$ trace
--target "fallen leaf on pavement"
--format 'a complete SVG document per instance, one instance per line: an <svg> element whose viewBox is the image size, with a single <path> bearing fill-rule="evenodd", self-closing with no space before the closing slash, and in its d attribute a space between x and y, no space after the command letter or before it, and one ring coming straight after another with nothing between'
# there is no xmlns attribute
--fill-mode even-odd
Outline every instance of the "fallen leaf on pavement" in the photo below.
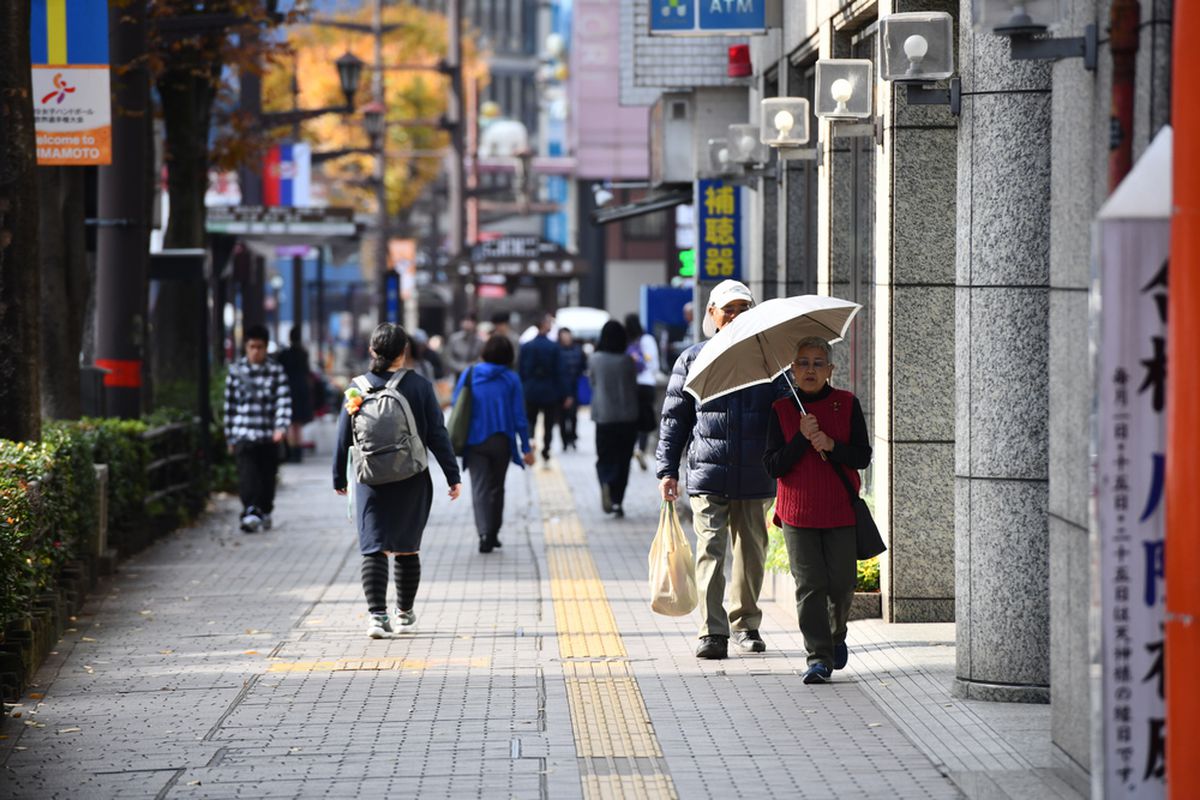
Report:
<svg viewBox="0 0 1200 800"><path fill-rule="evenodd" d="M59 729L58 734L74 733L81 732L81 728L77 727L69 727L67 728Z"/></svg>

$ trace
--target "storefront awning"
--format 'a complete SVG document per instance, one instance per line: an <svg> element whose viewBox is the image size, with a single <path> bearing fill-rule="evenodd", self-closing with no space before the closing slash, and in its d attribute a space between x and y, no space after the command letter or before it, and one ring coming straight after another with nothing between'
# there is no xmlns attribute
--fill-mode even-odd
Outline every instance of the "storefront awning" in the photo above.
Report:
<svg viewBox="0 0 1200 800"><path fill-rule="evenodd" d="M692 202L692 188L688 187L665 190L649 195L636 201L618 206L608 207L595 210L590 215L593 222L602 225L664 210Z"/></svg>

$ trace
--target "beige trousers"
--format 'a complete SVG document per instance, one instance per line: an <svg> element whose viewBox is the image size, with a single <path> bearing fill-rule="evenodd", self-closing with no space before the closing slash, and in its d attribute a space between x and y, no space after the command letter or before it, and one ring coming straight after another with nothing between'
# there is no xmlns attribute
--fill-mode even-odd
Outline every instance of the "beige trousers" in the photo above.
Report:
<svg viewBox="0 0 1200 800"><path fill-rule="evenodd" d="M757 603L764 579L764 565L768 539L765 515L771 499L733 500L715 495L697 495L689 498L693 514L693 527L697 538L696 561L696 577L704 618L698 636L716 635L729 637L731 629L741 631L758 630L763 616ZM732 579L730 589L731 608L727 615L723 604L726 585L724 570L725 561L731 539L733 548Z"/></svg>

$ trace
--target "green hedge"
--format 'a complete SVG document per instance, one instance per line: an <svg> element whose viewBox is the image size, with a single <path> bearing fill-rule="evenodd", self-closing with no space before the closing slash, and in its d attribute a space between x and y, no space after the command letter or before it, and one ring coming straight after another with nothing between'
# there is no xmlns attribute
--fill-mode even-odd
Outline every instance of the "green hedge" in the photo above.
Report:
<svg viewBox="0 0 1200 800"><path fill-rule="evenodd" d="M769 538L766 560L766 568L775 572L790 573L790 567L782 529L771 522L774 515L774 504L767 513ZM879 561L878 557L865 561L857 561L857 583L856 590L860 592L875 592L880 590Z"/></svg>
<svg viewBox="0 0 1200 800"><path fill-rule="evenodd" d="M85 554L86 546L96 526L95 479L93 464L108 464L108 526L113 542L144 527L149 521L146 504L149 487L146 470L152 454L144 435L151 426L182 419L179 413L163 412L145 421L89 418L75 422L50 422L44 425L42 442L22 443L0 440L0 628L28 613L35 595L54 587L64 563ZM155 510L173 523L183 521L196 506L197 493L204 492L205 482L198 480L194 491L167 499ZM188 446L198 451L199 442L193 427Z"/></svg>

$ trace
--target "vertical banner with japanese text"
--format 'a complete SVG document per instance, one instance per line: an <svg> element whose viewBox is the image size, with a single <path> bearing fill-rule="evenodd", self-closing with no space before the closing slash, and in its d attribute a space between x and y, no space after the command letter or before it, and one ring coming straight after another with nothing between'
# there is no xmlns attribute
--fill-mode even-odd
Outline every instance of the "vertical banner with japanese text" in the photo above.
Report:
<svg viewBox="0 0 1200 800"><path fill-rule="evenodd" d="M720 281L726 279L741 280L741 252L740 239L742 232L740 187L720 180L701 179L697 183L697 278L702 281Z"/></svg>
<svg viewBox="0 0 1200 800"><path fill-rule="evenodd" d="M32 0L30 33L33 99L36 137L37 163L44 166L109 165L112 159L112 140L107 0Z"/></svg>
<svg viewBox="0 0 1200 800"><path fill-rule="evenodd" d="M1164 522L1167 274L1170 243L1170 222L1152 219L1107 219L1097 227L1099 291L1099 347L1096 360L1097 412L1095 423L1097 446L1095 509L1099 549L1098 611L1100 615L1102 764L1102 795L1107 798L1163 798L1165 790L1164 632Z"/></svg>

